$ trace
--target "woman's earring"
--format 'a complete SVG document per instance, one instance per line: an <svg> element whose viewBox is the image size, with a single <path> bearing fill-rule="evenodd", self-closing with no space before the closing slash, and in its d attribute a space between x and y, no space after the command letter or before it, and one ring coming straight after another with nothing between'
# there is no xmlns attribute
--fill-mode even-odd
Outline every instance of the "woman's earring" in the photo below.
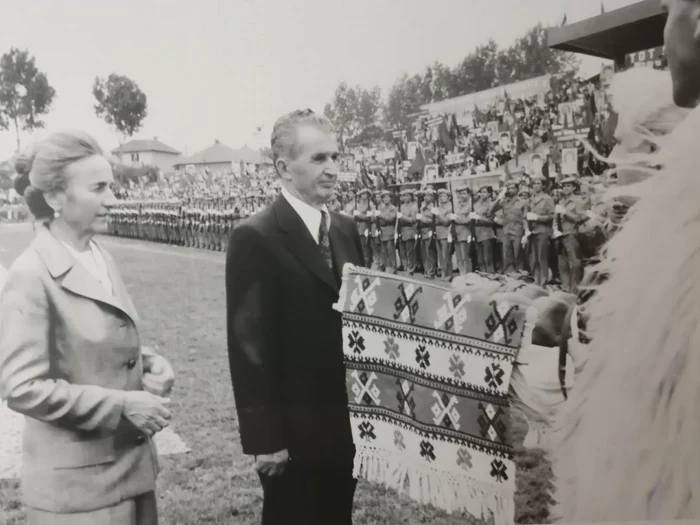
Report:
<svg viewBox="0 0 700 525"><path fill-rule="evenodd" d="M60 216L60 212L58 211L54 211L54 218L59 218Z"/></svg>

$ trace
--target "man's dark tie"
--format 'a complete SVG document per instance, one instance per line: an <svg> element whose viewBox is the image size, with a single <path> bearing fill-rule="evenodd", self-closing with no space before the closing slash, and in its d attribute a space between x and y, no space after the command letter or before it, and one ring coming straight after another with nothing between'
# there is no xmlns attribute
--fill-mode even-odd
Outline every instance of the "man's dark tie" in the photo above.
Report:
<svg viewBox="0 0 700 525"><path fill-rule="evenodd" d="M332 269L333 266L331 249L330 245L328 225L328 212L321 210L322 217L321 218L321 222L319 226L319 247L323 257L328 267Z"/></svg>

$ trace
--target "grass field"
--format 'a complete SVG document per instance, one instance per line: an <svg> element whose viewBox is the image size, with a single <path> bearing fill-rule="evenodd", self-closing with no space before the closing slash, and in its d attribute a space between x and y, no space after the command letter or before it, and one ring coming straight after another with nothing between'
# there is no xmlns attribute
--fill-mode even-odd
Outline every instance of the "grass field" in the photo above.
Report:
<svg viewBox="0 0 700 525"><path fill-rule="evenodd" d="M259 524L262 494L250 460L242 454L226 355L225 336L224 254L191 249L105 238L105 245L114 257L142 319L141 334L144 343L157 347L172 363L177 375L176 385L172 395L173 428L193 450L189 453L161 458L162 472L159 482L161 523L177 525L214 524ZM360 483L355 500L354 521L356 525L430 524L435 525L463 525L471 522L463 516L449 515L431 508L420 506L391 492ZM523 450L520 446L525 430L524 422L517 420L514 425L517 467L516 522L521 523L545 523L548 519L550 468L540 451ZM32 235L30 226L2 225L0 229L0 264L7 267L28 244ZM0 524L16 525L25 524L17 481L0 481Z"/></svg>

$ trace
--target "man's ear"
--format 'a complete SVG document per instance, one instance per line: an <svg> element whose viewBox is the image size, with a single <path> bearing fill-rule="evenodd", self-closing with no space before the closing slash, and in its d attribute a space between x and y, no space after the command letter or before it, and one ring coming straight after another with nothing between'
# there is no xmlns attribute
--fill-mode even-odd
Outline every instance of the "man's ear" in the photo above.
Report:
<svg viewBox="0 0 700 525"><path fill-rule="evenodd" d="M290 180L290 174L288 168L287 160L283 157L279 157L275 162L275 167L278 174L283 180Z"/></svg>

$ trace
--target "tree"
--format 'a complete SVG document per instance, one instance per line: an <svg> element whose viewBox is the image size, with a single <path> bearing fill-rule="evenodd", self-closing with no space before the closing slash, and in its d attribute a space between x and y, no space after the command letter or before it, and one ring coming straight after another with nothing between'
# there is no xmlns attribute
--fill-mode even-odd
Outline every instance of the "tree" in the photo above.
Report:
<svg viewBox="0 0 700 525"><path fill-rule="evenodd" d="M93 86L93 94L96 100L94 109L97 116L104 119L106 123L114 127L120 136L120 147L126 139L132 137L134 133L140 129L143 121L147 115L147 97L135 82L127 77L112 73L106 80L96 77Z"/></svg>
<svg viewBox="0 0 700 525"><path fill-rule="evenodd" d="M35 58L29 55L28 51L11 48L9 52L4 54L0 59L0 128L7 129L10 122L14 125L17 142L17 150L20 151L20 130L31 131L43 127L44 123L40 117L48 113L55 96L55 90L50 86L46 75L38 70L35 64Z"/></svg>
<svg viewBox="0 0 700 525"><path fill-rule="evenodd" d="M381 90L376 86L369 90L364 89L359 86L352 87L343 81L337 87L332 101L325 106L324 113L334 124L338 132L341 148L343 148L347 140L354 137L364 129L376 124L381 106Z"/></svg>
<svg viewBox="0 0 700 525"><path fill-rule="evenodd" d="M516 66L514 70L514 77L518 80L524 80L548 74L554 74L576 70L581 62L575 54L555 50L549 47L547 41L546 29L540 23L529 30L513 44L509 50L516 60Z"/></svg>
<svg viewBox="0 0 700 525"><path fill-rule="evenodd" d="M359 95L357 103L356 114L357 123L362 131L376 124L378 119L379 111L381 107L381 90L377 85L368 91L360 88L356 89Z"/></svg>
<svg viewBox="0 0 700 525"><path fill-rule="evenodd" d="M430 101L425 99L425 90L420 88L424 78L420 75L409 76L405 74L396 81L392 87L388 95L384 113L385 120L389 126L401 129L407 129L410 124L407 115L419 111L420 106Z"/></svg>

